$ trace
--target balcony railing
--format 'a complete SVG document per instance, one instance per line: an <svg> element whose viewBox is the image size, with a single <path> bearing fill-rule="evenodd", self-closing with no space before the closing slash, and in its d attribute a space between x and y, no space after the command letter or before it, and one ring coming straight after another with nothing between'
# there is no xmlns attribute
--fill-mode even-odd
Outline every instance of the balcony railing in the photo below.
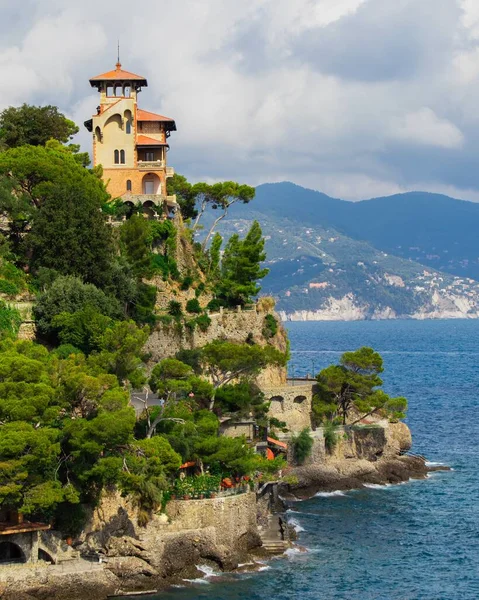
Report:
<svg viewBox="0 0 479 600"><path fill-rule="evenodd" d="M175 171L173 167L166 167L166 177L173 177L175 175Z"/></svg>
<svg viewBox="0 0 479 600"><path fill-rule="evenodd" d="M163 160L150 161L138 160L138 168L141 169L152 170L156 170L165 168L165 161Z"/></svg>

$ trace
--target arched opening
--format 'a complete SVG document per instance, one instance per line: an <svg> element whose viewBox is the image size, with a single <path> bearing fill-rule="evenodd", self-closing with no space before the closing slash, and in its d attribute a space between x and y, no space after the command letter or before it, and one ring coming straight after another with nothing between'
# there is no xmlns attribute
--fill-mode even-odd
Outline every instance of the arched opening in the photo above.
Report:
<svg viewBox="0 0 479 600"><path fill-rule="evenodd" d="M154 203L152 201L148 201L144 203L143 204L143 215L147 218L151 220L151 219L155 219L157 215L156 211L156 207Z"/></svg>
<svg viewBox="0 0 479 600"><path fill-rule="evenodd" d="M44 550L40 548L38 551L38 560L46 562L52 564L56 563L55 562L51 555Z"/></svg>
<svg viewBox="0 0 479 600"><path fill-rule="evenodd" d="M26 562L25 556L22 550L18 545L11 542L0 542L0 562L15 562L22 563Z"/></svg>
<svg viewBox="0 0 479 600"><path fill-rule="evenodd" d="M117 113L108 118L104 126L104 129L111 127L114 123L120 130L122 127L122 119L121 115Z"/></svg>
<svg viewBox="0 0 479 600"><path fill-rule="evenodd" d="M274 411L284 411L284 398L281 396L273 396L270 400L271 403L270 408Z"/></svg>
<svg viewBox="0 0 479 600"><path fill-rule="evenodd" d="M125 124L125 130L126 134L131 134L132 126L132 114L130 110L125 110L124 114Z"/></svg>
<svg viewBox="0 0 479 600"><path fill-rule="evenodd" d="M306 397L302 395L295 397L293 402L296 404L302 404L306 399Z"/></svg>
<svg viewBox="0 0 479 600"><path fill-rule="evenodd" d="M125 150L121 149L123 150L120 150L120 164L125 164Z"/></svg>
<svg viewBox="0 0 479 600"><path fill-rule="evenodd" d="M131 95L131 86L128 84L127 83L124 87L123 93L124 97L129 98Z"/></svg>
<svg viewBox="0 0 479 600"><path fill-rule="evenodd" d="M135 208L134 203L130 201L128 201L124 203L125 209L125 218L128 219L132 216Z"/></svg>
<svg viewBox="0 0 479 600"><path fill-rule="evenodd" d="M156 195L161 194L161 180L156 174L152 173L148 173L143 177L142 184L142 190L143 194L148 195Z"/></svg>
<svg viewBox="0 0 479 600"><path fill-rule="evenodd" d="M118 97L122 97L123 91L122 85L116 84L115 89L115 96Z"/></svg>
<svg viewBox="0 0 479 600"><path fill-rule="evenodd" d="M102 137L101 130L99 126L98 125L95 129L95 137L97 142L101 142L102 141Z"/></svg>
<svg viewBox="0 0 479 600"><path fill-rule="evenodd" d="M112 85L108 85L106 89L106 93L107 97L113 97L114 95L114 89Z"/></svg>
<svg viewBox="0 0 479 600"><path fill-rule="evenodd" d="M117 150L114 150L114 164L119 164L120 162L120 157L119 150L115 149Z"/></svg>
<svg viewBox="0 0 479 600"><path fill-rule="evenodd" d="M131 180L127 180L126 183L126 190L130 192L132 191L132 184Z"/></svg>

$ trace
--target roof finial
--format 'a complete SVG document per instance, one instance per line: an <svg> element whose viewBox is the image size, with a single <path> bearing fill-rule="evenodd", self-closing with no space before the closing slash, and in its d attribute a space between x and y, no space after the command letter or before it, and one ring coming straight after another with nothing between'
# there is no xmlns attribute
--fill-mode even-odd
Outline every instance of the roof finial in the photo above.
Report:
<svg viewBox="0 0 479 600"><path fill-rule="evenodd" d="M116 67L118 71L121 67L120 58L120 43L118 39L117 50L117 60Z"/></svg>

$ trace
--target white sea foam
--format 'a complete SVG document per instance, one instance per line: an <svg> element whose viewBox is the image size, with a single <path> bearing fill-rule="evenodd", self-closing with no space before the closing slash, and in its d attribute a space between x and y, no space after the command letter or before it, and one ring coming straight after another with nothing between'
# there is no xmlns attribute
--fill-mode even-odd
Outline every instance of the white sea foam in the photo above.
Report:
<svg viewBox="0 0 479 600"><path fill-rule="evenodd" d="M392 484L378 484L370 483L366 483L365 482L364 487L372 489L387 489L395 486Z"/></svg>
<svg viewBox="0 0 479 600"><path fill-rule="evenodd" d="M440 462L426 461L425 464L428 467L445 466L445 463Z"/></svg>
<svg viewBox="0 0 479 600"><path fill-rule="evenodd" d="M315 494L315 497L336 497L343 496L347 495L342 491L340 490L335 490L337 491L327 492L319 492Z"/></svg>
<svg viewBox="0 0 479 600"><path fill-rule="evenodd" d="M207 584L207 586L210 582L206 579L201 578L197 578L195 579L183 579L183 581L193 584Z"/></svg>
<svg viewBox="0 0 479 600"><path fill-rule="evenodd" d="M238 568L241 568L247 566L252 566L256 564L253 562L248 562L246 563L240 563L238 564Z"/></svg>
<svg viewBox="0 0 479 600"><path fill-rule="evenodd" d="M258 572L267 571L265 570L270 570L271 568L271 566L267 565L265 565L263 566L259 568L258 567Z"/></svg>
<svg viewBox="0 0 479 600"><path fill-rule="evenodd" d="M291 557L299 554L303 554L308 551L306 549L302 549L302 550L296 547L291 547L286 550L284 554L289 557Z"/></svg>
<svg viewBox="0 0 479 600"><path fill-rule="evenodd" d="M197 569L203 573L204 573L205 578L211 577L215 577L219 575L217 572L215 572L213 568L212 568L208 565L199 565L198 564Z"/></svg>
<svg viewBox="0 0 479 600"><path fill-rule="evenodd" d="M305 530L300 524L298 520L294 518L288 520L288 524L294 529L296 533L304 532Z"/></svg>

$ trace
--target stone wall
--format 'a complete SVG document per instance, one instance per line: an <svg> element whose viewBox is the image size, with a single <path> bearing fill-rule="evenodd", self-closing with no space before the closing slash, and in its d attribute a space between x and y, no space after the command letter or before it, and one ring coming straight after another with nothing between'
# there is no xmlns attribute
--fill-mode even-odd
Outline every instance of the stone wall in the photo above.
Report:
<svg viewBox="0 0 479 600"><path fill-rule="evenodd" d="M311 428L311 411L313 391L313 382L305 384L297 385L268 386L262 388L265 394L267 399L271 401L269 415L278 419L278 420L286 422L288 429L293 432L298 432L306 428Z"/></svg>
<svg viewBox="0 0 479 600"><path fill-rule="evenodd" d="M182 349L192 349L201 347L217 339L224 339L238 343L245 343L250 332L255 343L263 345L267 343L263 335L263 331L265 324L265 318L268 313L257 310L238 310L236 311L223 311L209 314L212 323L204 333L197 327L194 332L187 332L184 327L182 332L178 332L175 324L168 325L160 324L156 327L146 344L145 351L150 354L152 363L156 363L164 358L172 356ZM270 367L262 372L257 383L262 387L283 385L286 381L286 368ZM268 341L275 347L284 353L287 349L287 341L286 334L283 328L279 327L278 333Z"/></svg>
<svg viewBox="0 0 479 600"><path fill-rule="evenodd" d="M211 527L215 529L216 543L227 546L233 545L244 536L257 530L256 519L256 495L252 492L232 496L212 499L181 501L170 501L167 506L167 514L170 520L170 524L166 530L170 532L175 531L203 529Z"/></svg>

